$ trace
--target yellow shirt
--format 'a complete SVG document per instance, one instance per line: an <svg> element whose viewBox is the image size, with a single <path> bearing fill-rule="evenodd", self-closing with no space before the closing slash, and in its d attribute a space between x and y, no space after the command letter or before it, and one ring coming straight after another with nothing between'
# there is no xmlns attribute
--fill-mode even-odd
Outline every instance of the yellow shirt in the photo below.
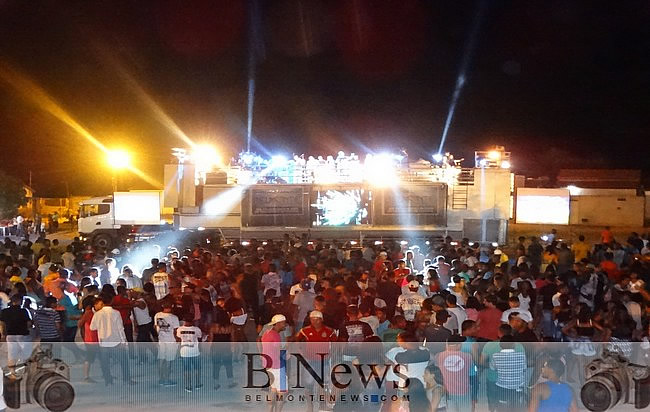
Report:
<svg viewBox="0 0 650 412"><path fill-rule="evenodd" d="M587 258L589 252L591 248L590 247L587 243L578 241L571 246L571 249L574 254L575 258L575 262L579 262L583 259Z"/></svg>

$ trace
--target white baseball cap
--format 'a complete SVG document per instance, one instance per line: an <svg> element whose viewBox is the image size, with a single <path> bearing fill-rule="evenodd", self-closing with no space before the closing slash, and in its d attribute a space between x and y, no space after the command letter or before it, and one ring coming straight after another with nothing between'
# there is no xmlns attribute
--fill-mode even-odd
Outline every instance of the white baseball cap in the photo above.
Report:
<svg viewBox="0 0 650 412"><path fill-rule="evenodd" d="M273 316L270 323L268 324L273 325L287 320L285 316L281 314L277 314Z"/></svg>
<svg viewBox="0 0 650 412"><path fill-rule="evenodd" d="M322 312L315 310L314 310L310 312L309 317L312 318L318 318L323 319L323 315Z"/></svg>

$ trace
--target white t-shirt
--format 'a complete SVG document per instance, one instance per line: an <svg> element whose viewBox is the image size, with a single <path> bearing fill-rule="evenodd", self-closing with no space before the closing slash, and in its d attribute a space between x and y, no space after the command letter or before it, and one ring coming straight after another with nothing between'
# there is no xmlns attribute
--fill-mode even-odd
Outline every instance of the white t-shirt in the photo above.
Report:
<svg viewBox="0 0 650 412"><path fill-rule="evenodd" d="M407 321L413 321L417 312L421 310L422 304L425 299L423 296L416 292L410 292L406 294L401 294L398 299L397 306L401 309L404 316Z"/></svg>
<svg viewBox="0 0 650 412"><path fill-rule="evenodd" d="M457 323L458 331L461 332L463 322L467 319L467 315L464 309L458 306L457 306L453 308L446 308L447 312L451 313L456 317Z"/></svg>
<svg viewBox="0 0 650 412"><path fill-rule="evenodd" d="M281 295L281 278L279 274L275 272L270 272L263 275L260 282L264 285L264 294L266 295L267 290L272 289L276 290L276 297Z"/></svg>
<svg viewBox="0 0 650 412"><path fill-rule="evenodd" d="M501 320L501 322L506 323L510 322L509 321L509 315L514 312L519 313L519 317L523 320L527 322L532 322L533 320L532 314L527 310L521 309L523 308L517 307L519 308L512 308L507 310L503 312Z"/></svg>
<svg viewBox="0 0 650 412"><path fill-rule="evenodd" d="M176 342L174 334L174 330L180 327L180 323L178 317L172 313L158 312L154 317L154 322L157 332L158 332L159 342Z"/></svg>
<svg viewBox="0 0 650 412"><path fill-rule="evenodd" d="M200 355L199 347L199 341L202 336L201 330L197 327L193 326L180 326L176 332L176 336L180 338L181 342L180 351L180 357L195 357Z"/></svg>
<svg viewBox="0 0 650 412"><path fill-rule="evenodd" d="M521 308L523 310L529 311L530 308L531 296L525 297L521 294L518 295L519 303L519 308Z"/></svg>

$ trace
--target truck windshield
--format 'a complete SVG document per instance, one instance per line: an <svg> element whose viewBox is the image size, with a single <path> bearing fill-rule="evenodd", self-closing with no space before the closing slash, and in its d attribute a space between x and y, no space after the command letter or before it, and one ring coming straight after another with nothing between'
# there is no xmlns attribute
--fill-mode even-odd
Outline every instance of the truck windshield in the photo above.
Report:
<svg viewBox="0 0 650 412"><path fill-rule="evenodd" d="M106 214L110 212L110 205L106 204L85 204L80 206L80 217L89 217L97 215L101 215Z"/></svg>

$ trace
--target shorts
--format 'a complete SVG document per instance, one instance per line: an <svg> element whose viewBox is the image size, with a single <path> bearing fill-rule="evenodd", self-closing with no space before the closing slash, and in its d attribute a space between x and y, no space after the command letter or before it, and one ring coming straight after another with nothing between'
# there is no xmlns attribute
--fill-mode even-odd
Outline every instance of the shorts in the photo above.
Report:
<svg viewBox="0 0 650 412"><path fill-rule="evenodd" d="M170 362L176 359L176 355L178 351L178 344L175 342L159 342L158 359L163 360Z"/></svg>
<svg viewBox="0 0 650 412"><path fill-rule="evenodd" d="M288 387L286 372L284 375L284 379L285 381L283 385L282 378L281 369L276 369L268 368L266 370L270 378L270 388L278 392L283 391L281 392L287 391Z"/></svg>
<svg viewBox="0 0 650 412"><path fill-rule="evenodd" d="M192 357L181 357L184 369L184 371L188 372L194 370L199 370L200 368L200 358L199 356L196 356Z"/></svg>

